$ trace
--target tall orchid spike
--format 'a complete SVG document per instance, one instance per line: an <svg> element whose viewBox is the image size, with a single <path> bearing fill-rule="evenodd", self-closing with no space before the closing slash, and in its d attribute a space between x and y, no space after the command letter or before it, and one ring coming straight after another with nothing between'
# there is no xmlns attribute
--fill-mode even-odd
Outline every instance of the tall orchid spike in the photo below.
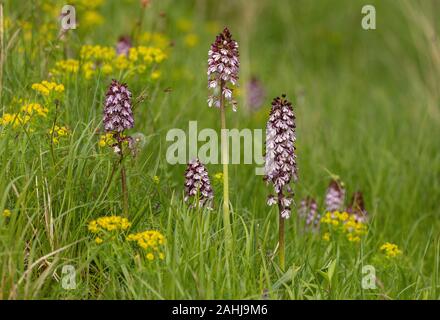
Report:
<svg viewBox="0 0 440 320"><path fill-rule="evenodd" d="M112 81L108 88L104 104L103 118L104 130L109 133L112 133L117 143L113 146L115 153L119 154L120 158L119 164L121 167L120 173L121 177L121 183L123 199L123 212L125 216L128 216L129 205L128 207L129 199L128 188L125 168L124 163L124 159L123 142L128 142L129 146L133 146L132 138L123 135L123 131L127 129L133 128L134 124L133 112L132 111L131 93L128 89L126 84L122 84L115 80Z"/></svg>
<svg viewBox="0 0 440 320"><path fill-rule="evenodd" d="M232 105L234 111L236 111L237 103L233 98L233 90L232 86L236 86L238 81L239 61L238 43L232 39L232 36L228 28L224 28L223 32L219 34L208 52L208 87L212 92L208 99L208 105L220 108L221 100L222 97Z"/></svg>
<svg viewBox="0 0 440 320"><path fill-rule="evenodd" d="M275 98L272 103L272 108L267 125L266 141L265 172L265 179L268 183L272 183L274 187L275 195L270 195L268 199L268 205L272 205L277 203L281 205L283 218L289 218L291 213L291 204L293 201L293 192L290 186L290 181L297 181L297 170L295 148L296 135L295 131L296 125L292 105L284 96Z"/></svg>
<svg viewBox="0 0 440 320"><path fill-rule="evenodd" d="M279 250L280 268L284 271L285 263L285 250L284 221L291 216L291 206L293 203L293 191L290 186L290 183L297 180L296 151L295 145L296 137L295 129L296 127L292 104L287 100L285 94L280 98L278 97L273 100L272 107L267 125L266 140L265 173L264 179L274 187L275 195L270 195L268 199L268 204L271 205L277 203L279 211Z"/></svg>

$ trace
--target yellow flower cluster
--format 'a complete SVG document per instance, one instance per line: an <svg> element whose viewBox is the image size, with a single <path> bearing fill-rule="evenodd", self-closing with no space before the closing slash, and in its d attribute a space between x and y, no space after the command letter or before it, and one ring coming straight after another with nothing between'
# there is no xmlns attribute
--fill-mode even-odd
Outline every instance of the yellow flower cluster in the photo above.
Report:
<svg viewBox="0 0 440 320"><path fill-rule="evenodd" d="M64 85L62 84L58 84L54 82L50 82L45 80L40 83L35 83L32 85L32 89L40 93L44 96L48 96L52 93L54 92L56 93L60 93L64 92Z"/></svg>
<svg viewBox="0 0 440 320"><path fill-rule="evenodd" d="M159 176L155 175L152 179L155 184L159 184L160 183L160 179Z"/></svg>
<svg viewBox="0 0 440 320"><path fill-rule="evenodd" d="M131 241L136 242L139 247L143 249L146 253L146 258L151 261L155 259L155 258L164 259L164 253L161 251L166 242L165 238L160 232L153 230L141 232L139 233L131 234L127 237L127 241Z"/></svg>
<svg viewBox="0 0 440 320"><path fill-rule="evenodd" d="M29 115L37 114L38 116L47 117L48 112L49 112L48 108L44 107L37 103L29 103L31 104L27 104L21 107L21 111Z"/></svg>
<svg viewBox="0 0 440 320"><path fill-rule="evenodd" d="M400 251L397 245L392 243L386 242L380 247L380 251L384 253L388 258L394 258L401 255L402 253L401 249Z"/></svg>
<svg viewBox="0 0 440 320"><path fill-rule="evenodd" d="M69 132L68 128L64 126L60 126L56 125L54 127L49 130L49 133L52 138L52 140L54 144L58 144L60 138L67 137Z"/></svg>
<svg viewBox="0 0 440 320"><path fill-rule="evenodd" d="M111 146L115 144L116 142L115 137L114 139L113 133L107 133L105 134L100 136L100 138L99 143L98 143L100 147Z"/></svg>
<svg viewBox="0 0 440 320"><path fill-rule="evenodd" d="M154 64L160 64L168 57L160 47L150 47L142 46L130 48L128 56L124 55L117 55L115 48L109 46L91 45L86 45L81 47L80 52L80 60L71 59L58 61L53 69L51 69L52 74L60 76L67 74L75 74L81 71L86 79L91 79L96 73L101 72L105 75L110 75L115 72L128 71L129 74L144 74L148 71L151 71L150 79L155 80L161 77L161 72L150 67Z"/></svg>
<svg viewBox="0 0 440 320"><path fill-rule="evenodd" d="M213 179L214 177L213 182L213 184L217 187L221 187L223 184L223 174L222 172L218 172L214 174Z"/></svg>
<svg viewBox="0 0 440 320"><path fill-rule="evenodd" d="M328 212L322 217L320 222L323 224L326 224L331 231L338 232L344 234L350 242L359 242L362 235L366 234L367 230L366 224L356 220L355 216L345 212L333 211L335 212ZM324 240L329 241L330 239L330 233L326 232L323 237Z"/></svg>
<svg viewBox="0 0 440 320"><path fill-rule="evenodd" d="M109 216L101 217L95 220L90 221L88 225L88 230L98 236L95 239L95 243L99 244L105 241L101 238L105 235L106 232L125 231L131 226L131 224L128 219L120 216L116 216L112 215L114 216Z"/></svg>
<svg viewBox="0 0 440 320"><path fill-rule="evenodd" d="M12 214L10 210L8 209L4 209L2 215L3 217L7 218L11 216Z"/></svg>
<svg viewBox="0 0 440 320"><path fill-rule="evenodd" d="M13 128L16 128L22 125L25 125L30 120L30 116L28 115L22 115L18 113L12 113L14 114L9 113L5 113L0 119L0 126L5 126L12 125Z"/></svg>
<svg viewBox="0 0 440 320"><path fill-rule="evenodd" d="M98 144L100 147L104 147L108 146L109 147L113 147L117 142L118 141L114 138L114 134L112 133L108 133L101 135ZM129 144L129 142L126 138L126 135L120 134L121 139L123 139L122 144L125 146Z"/></svg>
<svg viewBox="0 0 440 320"><path fill-rule="evenodd" d="M128 219L120 216L116 216L112 215L114 216L109 216L101 217L95 220L93 220L89 223L88 228L92 233L99 233L105 231L110 231L127 230L131 225L131 224L128 220Z"/></svg>
<svg viewBox="0 0 440 320"><path fill-rule="evenodd" d="M161 76L161 72L157 70L155 72L154 70L151 74L151 76L150 76L152 80L156 80L160 78Z"/></svg>
<svg viewBox="0 0 440 320"><path fill-rule="evenodd" d="M116 56L116 52L114 48L112 47L103 46L97 45L85 45L81 47L80 54L80 58L85 61L90 60L101 62L110 62Z"/></svg>
<svg viewBox="0 0 440 320"><path fill-rule="evenodd" d="M48 108L44 107L37 103L29 103L31 104L26 104L21 107L20 112L16 113L5 113L0 119L0 126L6 126L11 125L14 129L24 125L28 123L34 116L47 117L48 112L49 112Z"/></svg>
<svg viewBox="0 0 440 320"><path fill-rule="evenodd" d="M215 174L214 177L216 180L223 181L223 173L221 172L219 172Z"/></svg>

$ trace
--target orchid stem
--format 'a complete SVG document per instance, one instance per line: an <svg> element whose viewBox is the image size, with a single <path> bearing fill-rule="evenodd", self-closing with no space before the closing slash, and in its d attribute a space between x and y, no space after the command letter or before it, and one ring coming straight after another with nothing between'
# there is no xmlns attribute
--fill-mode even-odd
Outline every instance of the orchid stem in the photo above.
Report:
<svg viewBox="0 0 440 320"><path fill-rule="evenodd" d="M279 257L280 267L284 272L285 266L285 220L282 216L281 213L283 209L282 210L282 205L280 201L278 202L279 212Z"/></svg>
<svg viewBox="0 0 440 320"><path fill-rule="evenodd" d="M225 107L224 98L222 93L225 84L223 80L221 81L220 96L220 101L221 123L221 150L223 169L223 214L225 233L225 238L227 247L231 249L232 241L232 235L230 219L229 200L229 194L228 171L228 147L226 125Z"/></svg>
<svg viewBox="0 0 440 320"><path fill-rule="evenodd" d="M128 217L129 208L128 205L128 190L127 185L126 172L125 167L123 161L124 158L122 146L122 142L118 140L118 146L120 150L120 161L119 163L121 167L120 171L123 201L123 216Z"/></svg>

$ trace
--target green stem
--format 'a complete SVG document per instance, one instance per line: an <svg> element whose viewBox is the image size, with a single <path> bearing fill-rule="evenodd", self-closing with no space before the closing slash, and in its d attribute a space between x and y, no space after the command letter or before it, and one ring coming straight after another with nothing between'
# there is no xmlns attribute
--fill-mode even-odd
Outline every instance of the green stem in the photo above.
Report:
<svg viewBox="0 0 440 320"><path fill-rule="evenodd" d="M118 139L118 146L120 150L120 161L119 163L121 167L120 173L121 175L121 184L122 188L123 204L123 216L128 217L129 210L128 201L128 192L126 176L126 172L125 167L123 161L124 156L122 147L123 149L122 143L120 139Z"/></svg>
<svg viewBox="0 0 440 320"><path fill-rule="evenodd" d="M221 150L223 169L223 214L225 233L226 244L230 249L232 242L232 235L230 219L229 202L229 194L228 171L228 161L229 153L227 140L225 108L224 98L222 93L225 84L222 79L220 90L220 101L221 123Z"/></svg>
<svg viewBox="0 0 440 320"><path fill-rule="evenodd" d="M55 167L56 160L55 162L54 144L54 132L58 117L58 111L59 101L57 100L55 100L55 112L54 119L52 125L50 140L50 148L52 159L53 164Z"/></svg>
<svg viewBox="0 0 440 320"><path fill-rule="evenodd" d="M285 219L281 216L282 208L281 202L279 200L278 204L279 210L279 254L280 267L284 272L285 266Z"/></svg>

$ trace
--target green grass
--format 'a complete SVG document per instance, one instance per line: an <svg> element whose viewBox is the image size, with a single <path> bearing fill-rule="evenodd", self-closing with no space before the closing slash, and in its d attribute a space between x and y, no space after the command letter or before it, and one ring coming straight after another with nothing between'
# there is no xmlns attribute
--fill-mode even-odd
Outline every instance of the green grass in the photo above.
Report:
<svg viewBox="0 0 440 320"><path fill-rule="evenodd" d="M88 81L81 75L62 80L66 90L57 115L57 123L68 126L71 131L67 139L52 147L46 132L55 117L55 105L49 104L49 118L38 123L35 131L0 129L0 212L7 208L13 212L10 219L0 218L0 299L260 299L266 292L271 299L440 299L440 293L440 152L440 89L440 43L436 35L440 27L434 13L439 5L434 1L370 1L377 8L377 30L365 31L361 27L363 1L289 1L154 1L144 14L142 31L163 32L175 43L161 68L161 79L154 82L138 76L130 78L120 74L98 75ZM226 24L240 45L242 88L251 75L257 75L266 87L267 95L264 107L254 114L247 111L242 89L238 112L227 112L228 128L264 128L272 98L285 92L292 101L297 119L297 145L299 180L295 186L296 202L308 195L316 197L321 205L331 173L340 175L350 193L362 189L371 218L367 234L358 246L339 241L322 241L322 234L307 233L295 214L286 223L286 272L279 270L276 249L278 237L277 211L264 203L268 190L261 177L254 174L255 165L229 165L230 200L232 205L233 251L225 253L221 186L215 186L215 209L205 212L189 209L183 202L183 165L169 165L165 158L167 148L166 133L171 128L188 129L188 121L198 121L198 128L220 128L220 110L207 108L206 69L207 52L216 35L205 29L214 21L220 30ZM4 33L5 56L1 102L4 113L18 109L13 99L44 102L31 88L32 83L49 79L49 71L56 61L77 56L82 44L114 45L118 37L133 30L140 13L137 1L106 1L98 9L105 19L102 25L86 30L80 26L64 42L46 37L39 29L42 22L56 23L40 6L47 1L33 1L31 6L4 0L4 17L16 23ZM132 231L157 229L167 237L166 259L161 261L138 260L136 249L116 240L97 246L87 228L88 221L104 215L122 214L122 200L118 172L111 178L115 159L111 151L98 147L104 94L112 76L127 82L135 97L143 96L135 110L135 127L130 133L141 132L147 140L139 155L126 161ZM380 284L375 290L363 290L361 285L363 265L374 265ZM404 254L396 261L380 260L379 247L386 241L396 243ZM180 19L192 20L193 31L199 38L198 44L190 48L184 45L185 32L178 28ZM62 286L62 267L71 264L76 268L77 289L65 290ZM221 172L221 165L207 165L212 181L215 173ZM28 31L19 26L21 20L29 21L33 27ZM152 180L156 175L160 177L159 185Z"/></svg>

